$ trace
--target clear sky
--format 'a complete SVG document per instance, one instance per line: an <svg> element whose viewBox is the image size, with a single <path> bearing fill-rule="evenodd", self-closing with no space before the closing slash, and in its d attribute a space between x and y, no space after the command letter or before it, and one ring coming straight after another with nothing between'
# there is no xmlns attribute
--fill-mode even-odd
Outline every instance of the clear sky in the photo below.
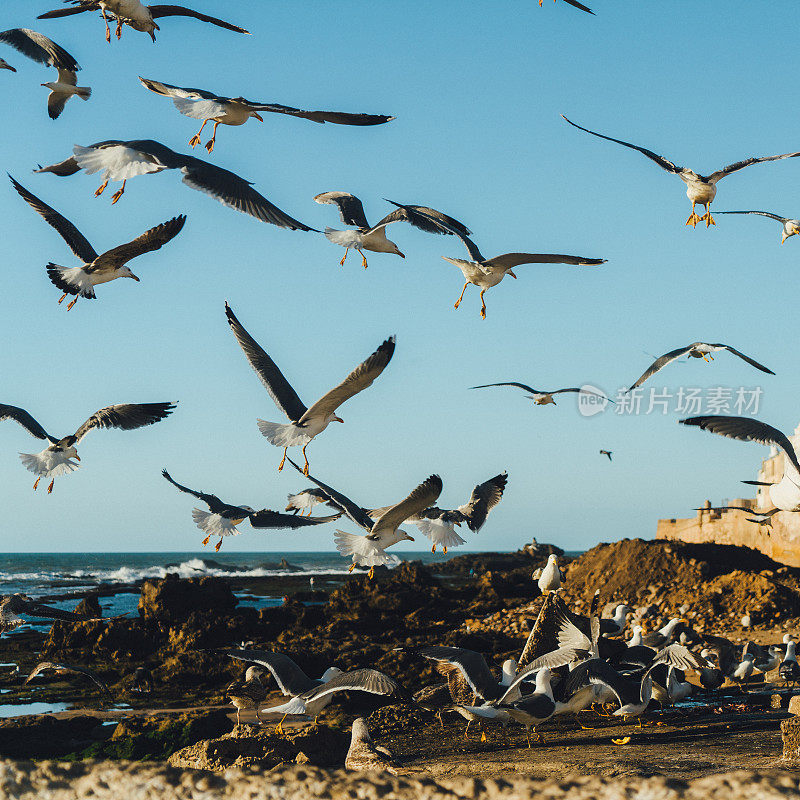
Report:
<svg viewBox="0 0 800 800"><path fill-rule="evenodd" d="M0 152L3 168L73 221L99 250L108 249L181 212L189 216L184 232L167 247L132 264L142 283L117 280L67 313L44 270L45 263L79 264L61 240L8 186L0 186L3 402L24 407L56 435L70 433L95 409L117 402L181 401L168 421L135 432L93 431L81 445L82 469L57 481L53 495L36 492L16 453L40 451L42 445L11 421L0 424L3 551L190 550L203 538L191 521L192 498L178 493L158 474L165 465L177 480L235 503L283 509L286 494L309 485L292 471L276 472L280 454L257 432L256 417L283 421L230 334L222 309L225 298L309 405L391 334L398 334L395 358L375 385L340 409L345 425L333 425L309 447L312 472L366 506L394 503L433 471L444 477L443 508L464 503L473 485L507 468L509 489L470 549L515 549L533 536L573 550L624 537L652 537L658 517L689 516L701 500L739 496L767 450L680 427L674 397L667 414L604 414L584 419L570 396L539 408L512 389L467 391L473 384L515 379L546 390L588 382L612 393L636 379L655 355L697 340L728 342L771 367L778 376L766 376L727 354L666 369L647 388L764 387L758 417L791 433L800 418L794 307L800 238L780 246L780 225L758 217L717 217L717 228L685 228L690 209L683 184L638 154L568 127L558 116L642 145L706 174L743 157L800 150L791 80L796 71L795 3L708 3L593 0L594 17L559 2L354 2L190 2L193 7L246 26L250 38L181 18L164 19L157 43L126 27L121 41L106 45L99 15L37 22L56 0L4 0L2 28L34 27L64 46L82 65L78 83L94 87L90 102L73 99L55 123L46 116L44 83L54 72L3 46L0 55L20 70L0 73L5 110ZM487 256L510 251L559 252L609 259L601 268L526 265L487 294L488 320L478 318L478 290L472 286L455 312L462 275L439 256L464 256L460 242L395 224L388 233L408 257L372 254L367 271L319 234L284 231L235 212L182 184L176 171L136 178L118 205L93 197L99 176L32 175L31 169L69 157L73 144L150 137L184 153L198 125L139 84L137 76L307 108L394 114L397 120L373 129L323 125L276 115L235 128L221 126L212 161L248 179L279 207L315 228L341 227L335 207L314 204L316 193L340 188L360 196L373 222L391 209L381 198L432 205L467 223ZM714 209L766 209L799 217L800 159L754 166L722 180ZM333 550L332 527L305 532L254 532L247 525L223 550Z"/></svg>

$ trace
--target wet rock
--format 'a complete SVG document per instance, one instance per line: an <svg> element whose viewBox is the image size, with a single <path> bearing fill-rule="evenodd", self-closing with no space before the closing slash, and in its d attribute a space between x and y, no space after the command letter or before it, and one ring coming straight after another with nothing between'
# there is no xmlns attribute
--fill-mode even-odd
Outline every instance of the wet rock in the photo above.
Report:
<svg viewBox="0 0 800 800"><path fill-rule="evenodd" d="M97 595L90 595L80 601L74 609L74 613L81 615L87 618L94 618L101 617L103 612Z"/></svg>
<svg viewBox="0 0 800 800"><path fill-rule="evenodd" d="M223 614L233 610L238 602L226 580L214 577L205 577L180 580L175 574L169 574L164 580L148 580L143 583L138 608L140 616L146 621L152 619L164 622L182 621L194 613Z"/></svg>
<svg viewBox="0 0 800 800"><path fill-rule="evenodd" d="M53 758L84 749L110 734L110 730L104 730L95 716L83 715L66 718L58 718L48 715L31 715L0 720L0 756L16 758Z"/></svg>

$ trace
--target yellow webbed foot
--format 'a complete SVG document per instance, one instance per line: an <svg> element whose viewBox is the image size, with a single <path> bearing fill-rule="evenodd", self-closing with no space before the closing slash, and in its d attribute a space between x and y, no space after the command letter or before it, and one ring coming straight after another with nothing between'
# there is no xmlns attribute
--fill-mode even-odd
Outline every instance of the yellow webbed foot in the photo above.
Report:
<svg viewBox="0 0 800 800"><path fill-rule="evenodd" d="M706 221L707 228L712 225L716 226L716 223L713 218L710 211L703 215L700 219Z"/></svg>
<svg viewBox="0 0 800 800"><path fill-rule="evenodd" d="M122 188L116 192L112 195L112 199L111 203L112 205L117 203L120 199L124 193L124 188Z"/></svg>
<svg viewBox="0 0 800 800"><path fill-rule="evenodd" d="M215 551L218 553L223 543L223 539L221 537L219 541L215 546Z"/></svg>
<svg viewBox="0 0 800 800"><path fill-rule="evenodd" d="M107 179L103 181L103 182L94 193L94 196L97 197L101 196L105 190L108 184L108 179Z"/></svg>
<svg viewBox="0 0 800 800"><path fill-rule="evenodd" d="M212 140L209 140L205 146L205 148L210 155L213 151L215 146L215 142L212 138Z"/></svg>
<svg viewBox="0 0 800 800"><path fill-rule="evenodd" d="M207 545L211 537L211 535L209 535L204 539L202 541L202 545L205 546Z"/></svg>
<svg viewBox="0 0 800 800"><path fill-rule="evenodd" d="M371 581L374 577L374 567L371 567L369 573L368 572L368 577Z"/></svg>
<svg viewBox="0 0 800 800"><path fill-rule="evenodd" d="M196 135L192 137L193 138L189 140L190 147L194 148L200 144L201 143L201 139L198 133Z"/></svg>
<svg viewBox="0 0 800 800"><path fill-rule="evenodd" d="M33 486L33 489L36 490L38 489L38 486L40 482L41 476L38 476Z"/></svg>
<svg viewBox="0 0 800 800"><path fill-rule="evenodd" d="M54 479L53 479L48 486L47 491L48 494L51 494L53 490L54 484Z"/></svg>
<svg viewBox="0 0 800 800"><path fill-rule="evenodd" d="M697 223L701 221L701 217L699 216L693 211L687 220L686 224L687 226L691 225L694 228L696 228Z"/></svg>
<svg viewBox="0 0 800 800"><path fill-rule="evenodd" d="M480 741L483 742L487 741L487 738L484 730L481 733Z"/></svg>
<svg viewBox="0 0 800 800"><path fill-rule="evenodd" d="M434 544L431 549L431 553L435 553L436 549L436 545Z"/></svg>

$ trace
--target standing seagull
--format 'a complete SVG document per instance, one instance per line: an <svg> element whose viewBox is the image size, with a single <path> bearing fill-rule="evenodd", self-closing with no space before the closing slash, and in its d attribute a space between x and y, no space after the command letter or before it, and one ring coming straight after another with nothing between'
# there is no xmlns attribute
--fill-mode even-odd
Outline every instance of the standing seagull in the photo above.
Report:
<svg viewBox="0 0 800 800"><path fill-rule="evenodd" d="M69 177L83 169L90 175L102 171L104 175L102 185L95 191L95 196L101 196L110 180L122 181L122 187L112 195L112 204L116 203L124 193L127 180L136 176L177 169L183 173L183 182L188 186L209 195L230 208L252 216L264 222L293 230L308 231L312 229L286 214L253 189L250 182L229 171L192 156L184 156L153 140L109 140L84 147L76 144L73 149L74 155L61 162L34 170L39 173L48 172L61 177Z"/></svg>
<svg viewBox="0 0 800 800"><path fill-rule="evenodd" d="M701 175L686 167L681 167L645 148L592 131L574 123L562 115L563 119L571 125L592 135L627 147L638 151L653 161L666 171L678 176L687 186L686 194L692 204L692 212L686 223L694 228L698 222L705 221L707 226L716 225L710 212L710 206L717 192L716 185L718 181L732 173L754 164L800 156L800 152L796 152L764 157L751 157L729 165L706 176ZM706 212L702 217L697 215L695 209L696 203L705 206ZM632 191L631 199L639 196Z"/></svg>
<svg viewBox="0 0 800 800"><path fill-rule="evenodd" d="M48 494L52 492L55 478L69 473L77 469L80 458L77 453L76 446L88 432L94 429L109 428L132 430L159 422L171 414L177 404L168 402L141 404L119 404L103 408L91 415L77 430L74 434L58 439L48 434L38 422L24 409L8 405L0 405L0 420L11 419L17 422L36 438L46 440L51 444L38 454L19 454L24 466L30 471L38 475L33 487L36 490L42 476L52 478L47 490Z"/></svg>
<svg viewBox="0 0 800 800"><path fill-rule="evenodd" d="M542 568L538 569L532 574L532 578L537 581L537 585L542 593L546 592L559 591L566 576L559 566L556 554L551 553L548 557L546 565Z"/></svg>
<svg viewBox="0 0 800 800"><path fill-rule="evenodd" d="M332 422L345 422L334 413L343 403L370 386L390 362L395 348L395 336L384 341L375 352L359 365L337 386L325 394L310 407L306 408L295 391L280 371L275 363L242 326L226 301L225 309L228 322L245 356L277 406L290 420L289 425L258 420L259 431L275 446L283 448L283 456L278 469L282 471L288 447L302 445L302 453L306 463L302 474L308 475L308 462L306 451L308 444Z"/></svg>
<svg viewBox="0 0 800 800"><path fill-rule="evenodd" d="M351 572L357 565L370 567L369 578L373 578L375 565L397 564L397 557L386 554L385 550L390 546L404 540L415 540L399 527L404 522L435 503L443 487L441 478L437 475L432 475L412 491L405 499L390 507L373 522L365 510L344 495L310 475L309 479L314 483L354 522L368 532L366 536L337 531L336 544L341 555L352 558ZM302 471L292 460L288 459L297 470Z"/></svg>
<svg viewBox="0 0 800 800"><path fill-rule="evenodd" d="M797 452L788 437L779 430L767 424L751 418L728 416L700 416L678 420L681 424L700 427L713 433L730 438L772 445L783 451L784 461L784 472L779 482L769 486L767 490L770 499L776 508L783 511L800 512L800 463Z"/></svg>
<svg viewBox="0 0 800 800"><path fill-rule="evenodd" d="M502 386L513 386L530 393L527 398L534 401L536 405L556 404L552 396L563 393L573 393L593 395L604 400L610 400L603 395L597 394L584 388L577 387L560 389L551 391L537 390L527 385L516 382L501 382L490 384L470 387L470 389L488 388Z"/></svg>
<svg viewBox="0 0 800 800"><path fill-rule="evenodd" d="M51 90L48 100L48 114L52 120L59 117L70 97L76 95L85 101L89 99L92 88L76 86L76 73L81 69L74 57L46 36L30 29L18 28L0 32L0 41L10 45L26 56L37 62L56 68L58 75L57 81L40 84ZM3 61L4 68L15 70Z"/></svg>
<svg viewBox="0 0 800 800"><path fill-rule="evenodd" d="M612 461L612 451L604 450L606 449L601 449L598 454L605 455L608 457L609 461Z"/></svg>
<svg viewBox="0 0 800 800"><path fill-rule="evenodd" d="M241 534L236 526L246 519L250 521L251 527L259 529L276 529L287 528L294 529L321 524L338 519L342 514L336 514L325 517L306 518L265 509L258 511L248 506L233 506L222 501L215 495L191 489L178 483L172 479L165 468L161 475L170 483L181 491L197 498L208 506L209 513L196 508L192 510L192 518L198 528L208 535L202 542L205 547L212 536L219 536L219 541L214 548L218 552L223 544L223 537Z"/></svg>
<svg viewBox="0 0 800 800"><path fill-rule="evenodd" d="M713 360L711 353L726 350L735 355L757 369L765 373L775 375L773 371L729 345L718 343L695 342L684 347L678 348L663 355L655 360L651 366L629 387L628 391L635 389L659 371L664 367L685 355L692 358L702 359L706 361Z"/></svg>
<svg viewBox="0 0 800 800"><path fill-rule="evenodd" d="M397 765L391 752L383 747L374 745L365 720L361 717L355 719L352 725L350 746L346 755L344 763L345 769L356 771L382 771L397 775Z"/></svg>
<svg viewBox="0 0 800 800"><path fill-rule="evenodd" d="M339 263L343 267L350 248L354 249L362 255L362 266L366 269L368 265L363 250L378 252L391 253L406 258L393 241L386 239L385 230L389 224L401 221L408 222L426 232L438 234L448 234L458 231L460 236L472 233L462 223L436 210L424 206L410 205L405 206L389 201L398 208L386 216L373 226L367 221L362 203L359 198L349 193L341 191L328 191L314 197L315 202L322 204L334 204L338 206L343 224L355 226L356 230L337 230L327 227L324 232L329 241L346 248L345 253Z"/></svg>
<svg viewBox="0 0 800 800"><path fill-rule="evenodd" d="M790 218L786 218L770 212L751 210L749 211L718 211L717 214L727 214L731 215L736 214L743 214L760 215L772 219L781 223L783 228L782 234L781 245L785 242L787 238L800 233L800 220Z"/></svg>
<svg viewBox="0 0 800 800"><path fill-rule="evenodd" d="M70 221L27 190L13 178L9 176L15 189L26 202L36 211L59 233L76 256L84 261L83 266L69 268L49 263L46 269L52 283L63 292L59 304L69 295L75 296L67 305L67 310L71 309L80 297L95 299L94 286L120 278L130 278L136 281L141 280L127 267L127 262L145 253L157 250L177 236L185 224L186 217L181 215L150 229L132 241L98 255L89 242Z"/></svg>
<svg viewBox="0 0 800 800"><path fill-rule="evenodd" d="M264 120L258 112L280 113L309 120L323 124L327 122L338 124L356 126L368 126L382 124L394 119L392 116L325 111L307 111L278 104L262 103L248 100L240 96L234 98L217 95L207 90L178 87L139 76L139 80L148 89L157 94L172 98L176 108L186 117L204 120L199 131L188 143L194 148L201 143L201 131L210 120L214 122L212 136L205 146L209 153L214 151L217 127L221 124L232 126L241 126L252 117L263 123Z"/></svg>
<svg viewBox="0 0 800 800"><path fill-rule="evenodd" d="M148 33L151 37L152 41L156 42L155 31L160 29L155 19L172 16L190 17L237 33L250 34L247 30L217 18L177 5L145 5L138 0L62 0L74 7L58 9L39 15L38 19L48 19L64 17L78 14L88 11L100 11L105 22L106 30L106 41L110 43L111 37L107 12L113 14L117 19L116 36L120 40L123 23L135 30Z"/></svg>
<svg viewBox="0 0 800 800"><path fill-rule="evenodd" d="M435 218L419 208L404 206L410 217L424 216L431 224L441 227L461 239L472 260L452 258L443 256L442 258L460 269L465 279L461 294L454 305L456 309L460 306L465 290L470 283L480 288L481 309L480 314L482 319L486 318L485 292L490 288L500 283L507 274L516 279L513 268L526 263L557 263L575 265L599 265L605 263L606 259L593 259L560 254L507 253L490 259L485 258L472 240L459 229L442 220Z"/></svg>

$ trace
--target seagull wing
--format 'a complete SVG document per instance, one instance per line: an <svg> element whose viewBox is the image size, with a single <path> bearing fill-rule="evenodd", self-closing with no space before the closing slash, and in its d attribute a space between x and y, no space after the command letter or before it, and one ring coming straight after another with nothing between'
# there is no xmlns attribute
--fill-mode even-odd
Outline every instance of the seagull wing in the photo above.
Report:
<svg viewBox="0 0 800 800"><path fill-rule="evenodd" d="M724 437L764 444L774 445L782 449L795 469L800 473L800 465L794 447L786 435L776 428L755 419L731 416L701 416L678 420L682 424L699 427Z"/></svg>
<svg viewBox="0 0 800 800"><path fill-rule="evenodd" d="M250 523L253 528L264 529L294 529L323 524L337 520L341 517L341 513L324 516L312 517L302 517L291 514L281 513L267 509L263 509L250 515Z"/></svg>
<svg viewBox="0 0 800 800"><path fill-rule="evenodd" d="M474 487L468 503L456 509L466 517L467 525L470 530L477 533L486 521L489 511L497 505L501 499L508 480L507 472L504 472Z"/></svg>
<svg viewBox="0 0 800 800"><path fill-rule="evenodd" d="M519 265L529 263L556 263L574 265L599 265L606 263L607 259L599 259L560 254L507 253L485 260L480 264L482 268L501 270L505 272Z"/></svg>
<svg viewBox="0 0 800 800"><path fill-rule="evenodd" d="M6 599L6 601L11 600L10 605L12 612L39 619L48 619L74 622L81 621L86 621L87 617L72 612L51 607L28 599L18 595Z"/></svg>
<svg viewBox="0 0 800 800"><path fill-rule="evenodd" d="M63 111L70 96L64 93L51 91L48 97L47 105L48 115L51 119L57 119Z"/></svg>
<svg viewBox="0 0 800 800"><path fill-rule="evenodd" d="M125 263L145 253L157 250L170 241L182 230L186 221L186 215L180 215L148 230L132 241L109 250L100 257L97 266L102 266L104 261L114 264Z"/></svg>
<svg viewBox="0 0 800 800"><path fill-rule="evenodd" d="M616 696L621 706L640 703L640 683L628 680L621 675L606 662L596 658L585 662L572 670L567 679L565 686L565 694L569 697L587 683L601 684L609 688Z"/></svg>
<svg viewBox="0 0 800 800"><path fill-rule="evenodd" d="M282 653L259 650L247 650L236 649L219 651L234 659L263 666L270 671L283 694L289 696L297 696L314 689L320 685L319 681L311 678L289 657Z"/></svg>
<svg viewBox="0 0 800 800"><path fill-rule="evenodd" d="M744 354L731 346L725 345L714 345L724 348L757 369L768 374L774 375L775 373L771 370L753 359Z"/></svg>
<svg viewBox="0 0 800 800"><path fill-rule="evenodd" d="M313 404L297 422L301 425L315 417L321 417L326 418L345 402L371 385L391 361L395 348L396 336L392 336L387 339L363 362L359 365L337 386L328 392Z"/></svg>
<svg viewBox="0 0 800 800"><path fill-rule="evenodd" d="M0 404L0 420L11 419L18 423L37 439L48 440L53 442L57 441L47 433L44 429L28 412L21 408L8 405L4 405Z"/></svg>
<svg viewBox="0 0 800 800"><path fill-rule="evenodd" d="M656 359L646 371L629 387L628 391L631 391L639 386L667 365L671 363L692 350L698 343L694 343L684 347L678 348L663 355Z"/></svg>
<svg viewBox="0 0 800 800"><path fill-rule="evenodd" d="M226 301L225 308L227 319L235 337L251 366L277 406L291 421L297 421L301 419L307 410L297 394L274 362L243 327Z"/></svg>
<svg viewBox="0 0 800 800"><path fill-rule="evenodd" d="M396 210L387 215L374 226L373 230L397 221L405 221L426 232L435 234L456 235L453 231L457 230L464 236L468 236L472 233L464 224L438 210L423 206L415 205L406 205L387 200L391 204L397 206Z"/></svg>
<svg viewBox="0 0 800 800"><path fill-rule="evenodd" d="M460 672L473 691L485 700L494 700L500 695L498 679L492 674L483 655L477 652L464 648L434 645L420 648L414 652L426 659L438 662L444 662L458 668Z"/></svg>
<svg viewBox="0 0 800 800"><path fill-rule="evenodd" d="M71 672L84 675L91 679L100 689L103 693L110 697L111 693L105 683L100 680L93 672L85 668L52 662L40 662L25 680L26 684L42 672L51 669Z"/></svg>
<svg viewBox="0 0 800 800"><path fill-rule="evenodd" d="M563 0L568 4L578 9L588 13L594 15L594 12L589 8L576 0Z"/></svg>
<svg viewBox="0 0 800 800"><path fill-rule="evenodd" d="M345 225L353 226L359 228L369 229L369 224L366 217L361 200L355 196L349 193L341 191L330 191L319 194L314 197L314 201L320 204L333 204L338 206L341 219Z"/></svg>
<svg viewBox="0 0 800 800"><path fill-rule="evenodd" d="M574 662L586 659L589 655L588 651L571 647L560 647L541 656L528 664L515 678L498 701L499 706L516 696L516 690L519 685L529 679L532 674L545 667L552 670Z"/></svg>
<svg viewBox="0 0 800 800"><path fill-rule="evenodd" d="M101 409L88 418L78 429L75 434L75 443L79 442L91 430L97 428L116 428L124 430L131 430L156 423L166 418L176 407L176 403L166 402L135 404L118 404Z"/></svg>
<svg viewBox="0 0 800 800"><path fill-rule="evenodd" d="M669 645L653 655L653 660L645 673L645 676L660 664L666 664L672 667L683 670L698 670L712 666L707 660L697 655L684 646L676 643Z"/></svg>
<svg viewBox="0 0 800 800"><path fill-rule="evenodd" d="M676 165L667 159L645 148L589 130L571 121L563 115L561 115L563 119L571 125L590 134L603 139L614 142L627 147L638 151L656 163L663 169L670 173L677 174L681 172L683 168Z"/></svg>
<svg viewBox="0 0 800 800"><path fill-rule="evenodd" d="M418 486L401 502L391 507L376 520L372 531L378 531L379 528L388 528L393 530L400 526L404 521L434 504L438 498L443 488L442 479L437 475L432 475Z"/></svg>
<svg viewBox="0 0 800 800"><path fill-rule="evenodd" d="M344 691L361 691L372 694L381 695L396 695L405 697L406 693L396 681L378 670L365 668L350 671L337 676L325 683L303 694L303 699L307 702L335 692Z"/></svg>
<svg viewBox="0 0 800 800"><path fill-rule="evenodd" d="M75 58L57 44L42 34L26 28L18 28L0 32L0 40L13 47L27 57L39 63L75 72L81 69Z"/></svg>
<svg viewBox="0 0 800 800"><path fill-rule="evenodd" d="M564 611L559 609L556 621L558 627L557 638L560 649L569 648L592 652L595 657L598 655L596 651L596 642L594 642L572 622Z"/></svg>
<svg viewBox="0 0 800 800"><path fill-rule="evenodd" d="M307 477L327 495L328 499L342 509L348 518L368 532L371 532L373 528L373 521L364 509L360 506L341 493L317 479L310 474ZM297 471L302 473L302 471L287 455L287 459Z"/></svg>
<svg viewBox="0 0 800 800"><path fill-rule="evenodd" d="M88 241L74 225L63 216L30 192L9 175L11 181L15 189L28 204L42 216L44 220L60 234L75 255L88 264L97 258L97 253Z"/></svg>
<svg viewBox="0 0 800 800"><path fill-rule="evenodd" d="M715 209L714 214L717 215L721 214L736 215L747 214L760 215L783 223L787 222L790 218L786 218L770 212L753 210L741 211L716 211Z"/></svg>
<svg viewBox="0 0 800 800"><path fill-rule="evenodd" d="M75 15L88 11L100 10L99 3L95 2L96 3L87 4L75 7L62 8L54 10L38 15L37 19L49 19L58 18Z"/></svg>
<svg viewBox="0 0 800 800"><path fill-rule="evenodd" d="M209 91L200 89L179 87L139 76L139 80L146 88L155 93L175 99L176 98L194 100L204 100L227 101L231 98L219 96Z"/></svg>
<svg viewBox="0 0 800 800"><path fill-rule="evenodd" d="M200 119L210 119L225 113L230 98L219 96L209 91L199 89L178 87L139 76L139 80L146 88L155 93L171 98L176 108L183 114L191 118Z"/></svg>
<svg viewBox="0 0 800 800"><path fill-rule="evenodd" d="M396 118L392 116L358 113L352 113L332 111L308 111L274 103L261 103L248 100L244 103L254 110L288 115L301 118L322 124L327 123L356 126L369 126L383 124Z"/></svg>
<svg viewBox="0 0 800 800"><path fill-rule="evenodd" d="M166 469L162 469L162 476L169 482L179 490L197 498L207 504L212 513L218 513L228 506L215 495L191 489L175 481L169 474Z"/></svg>
<svg viewBox="0 0 800 800"><path fill-rule="evenodd" d="M748 158L738 162L729 165L709 175L707 179L710 183L715 183L722 178L734 172L742 169L754 164L797 157L800 156L800 151L796 152L788 153L773 156Z"/></svg>
<svg viewBox="0 0 800 800"><path fill-rule="evenodd" d="M519 388L532 394L537 394L544 393L529 386L518 382L500 382L491 384L469 387L470 389L485 388L500 386L513 386Z"/></svg>
<svg viewBox="0 0 800 800"><path fill-rule="evenodd" d="M231 31L249 35L249 31L243 28L215 17L207 15L185 7L176 5L150 5L148 8L153 19L172 16L177 16L190 17Z"/></svg>

